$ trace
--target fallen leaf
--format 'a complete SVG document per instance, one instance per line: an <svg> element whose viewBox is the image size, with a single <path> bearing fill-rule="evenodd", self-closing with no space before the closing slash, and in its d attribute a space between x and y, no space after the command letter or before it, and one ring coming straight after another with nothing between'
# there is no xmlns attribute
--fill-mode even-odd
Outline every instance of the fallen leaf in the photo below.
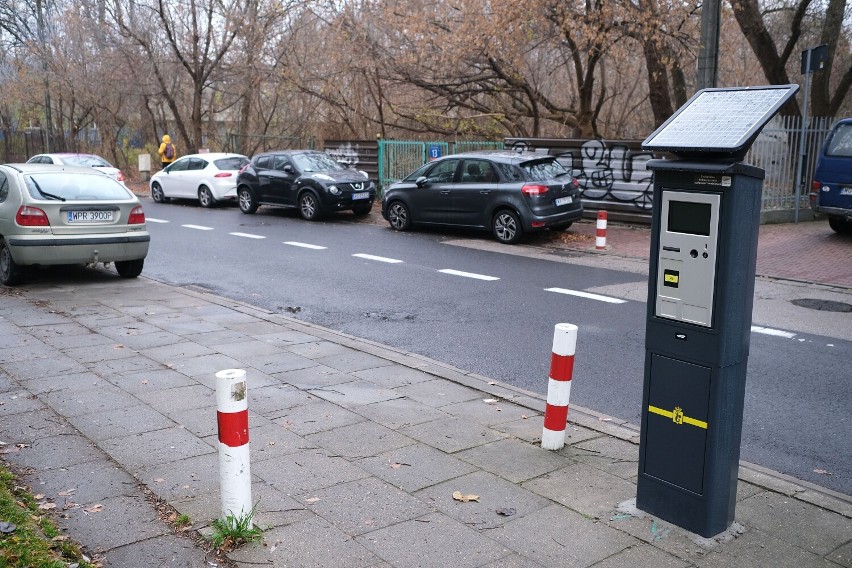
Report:
<svg viewBox="0 0 852 568"><path fill-rule="evenodd" d="M472 494L464 495L459 491L455 491L452 495L453 499L462 502L479 501L479 496Z"/></svg>
<svg viewBox="0 0 852 568"><path fill-rule="evenodd" d="M50 540L53 542L60 542L68 540L68 536L64 535L59 535L54 537Z"/></svg>
<svg viewBox="0 0 852 568"><path fill-rule="evenodd" d="M495 511L498 515L507 516L511 516L516 514L516 509L514 508L500 508Z"/></svg>
<svg viewBox="0 0 852 568"><path fill-rule="evenodd" d="M158 483L163 483L165 480L162 478L157 478L153 480L155 481L153 482Z"/></svg>
<svg viewBox="0 0 852 568"><path fill-rule="evenodd" d="M527 420L528 418L528 416L526 415L522 415L522 419Z"/></svg>
<svg viewBox="0 0 852 568"><path fill-rule="evenodd" d="M73 495L76 491L76 490L77 489L73 488L58 493L59 496L69 496Z"/></svg>
<svg viewBox="0 0 852 568"><path fill-rule="evenodd" d="M33 496L35 498L33 499L39 500L39 501L44 499L45 495L43 494L37 494Z"/></svg>
<svg viewBox="0 0 852 568"><path fill-rule="evenodd" d="M15 447L20 449L29 448L30 446L29 444L19 443L14 445L16 446Z"/></svg>
<svg viewBox="0 0 852 568"><path fill-rule="evenodd" d="M398 469L402 467L403 466L410 466L410 464L404 463L397 463L395 462L390 464L390 467L394 469Z"/></svg>
<svg viewBox="0 0 852 568"><path fill-rule="evenodd" d="M113 349L117 349L116 350L120 349L124 349L125 347L125 346L121 344L117 344L113 346Z"/></svg>
<svg viewBox="0 0 852 568"><path fill-rule="evenodd" d="M484 402L489 404L497 402L497 400L493 398L489 398L487 399L483 399L483 403Z"/></svg>
<svg viewBox="0 0 852 568"><path fill-rule="evenodd" d="M91 506L84 509L85 512L90 513L98 513L102 511L103 509L103 505L101 504L97 504Z"/></svg>
<svg viewBox="0 0 852 568"><path fill-rule="evenodd" d="M612 421L612 418L610 418L600 417L599 419L600 421L604 421L609 422L607 421Z"/></svg>
<svg viewBox="0 0 852 568"><path fill-rule="evenodd" d="M496 385L496 382L494 381L489 381L488 384L491 385Z"/></svg>
<svg viewBox="0 0 852 568"><path fill-rule="evenodd" d="M308 504L312 504L320 501L322 500L318 497L312 497L307 499L304 501Z"/></svg>
<svg viewBox="0 0 852 568"><path fill-rule="evenodd" d="M816 473L823 475L833 475L832 473L826 470L822 469L814 469L813 471Z"/></svg>
<svg viewBox="0 0 852 568"><path fill-rule="evenodd" d="M39 510L51 510L56 509L57 505L54 503L47 502L43 502L38 505Z"/></svg>

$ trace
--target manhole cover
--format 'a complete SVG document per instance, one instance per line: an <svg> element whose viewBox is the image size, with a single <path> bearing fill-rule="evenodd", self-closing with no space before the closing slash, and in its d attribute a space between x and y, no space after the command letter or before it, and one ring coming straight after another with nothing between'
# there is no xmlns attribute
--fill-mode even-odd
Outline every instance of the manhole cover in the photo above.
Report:
<svg viewBox="0 0 852 568"><path fill-rule="evenodd" d="M797 306L820 311L841 312L852 312L852 304L837 301L813 299L797 299L792 301L792 304Z"/></svg>

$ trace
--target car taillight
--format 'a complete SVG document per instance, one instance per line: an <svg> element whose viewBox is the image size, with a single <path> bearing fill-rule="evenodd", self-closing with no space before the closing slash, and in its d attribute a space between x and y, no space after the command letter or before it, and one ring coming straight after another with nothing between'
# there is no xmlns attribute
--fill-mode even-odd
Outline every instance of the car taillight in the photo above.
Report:
<svg viewBox="0 0 852 568"><path fill-rule="evenodd" d="M531 196L539 196L548 193L548 187L544 185L538 184L528 184L523 186L521 190L524 195Z"/></svg>
<svg viewBox="0 0 852 568"><path fill-rule="evenodd" d="M16 215L16 223L21 226L50 226L48 218L45 212L39 208L28 206L20 206Z"/></svg>
<svg viewBox="0 0 852 568"><path fill-rule="evenodd" d="M580 183L578 179L577 178L573 178L572 181L573 186L575 189L580 187Z"/></svg>
<svg viewBox="0 0 852 568"><path fill-rule="evenodd" d="M233 174L230 172L222 172L215 174L215 176L213 177L220 178L231 177Z"/></svg>
<svg viewBox="0 0 852 568"><path fill-rule="evenodd" d="M145 215L141 205L133 208L130 213L127 223L129 224L145 224Z"/></svg>
<svg viewBox="0 0 852 568"><path fill-rule="evenodd" d="M126 181L125 180L125 177L123 173L119 170L116 175L116 177L117 181L122 182Z"/></svg>
<svg viewBox="0 0 852 568"><path fill-rule="evenodd" d="M817 193L820 191L822 184L821 182L817 180L813 180L811 190L812 193Z"/></svg>

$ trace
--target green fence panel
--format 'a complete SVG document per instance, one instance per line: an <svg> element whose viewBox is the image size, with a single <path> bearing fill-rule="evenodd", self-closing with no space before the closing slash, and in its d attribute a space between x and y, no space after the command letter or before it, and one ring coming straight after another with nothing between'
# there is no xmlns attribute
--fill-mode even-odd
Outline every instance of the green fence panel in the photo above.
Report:
<svg viewBox="0 0 852 568"><path fill-rule="evenodd" d="M379 184L382 189L388 185L403 178L425 163L426 155L426 142L387 140L381 140L379 144Z"/></svg>
<svg viewBox="0 0 852 568"><path fill-rule="evenodd" d="M505 145L502 141L498 142L488 141L458 141L453 143L453 153L458 153L482 150L505 150Z"/></svg>

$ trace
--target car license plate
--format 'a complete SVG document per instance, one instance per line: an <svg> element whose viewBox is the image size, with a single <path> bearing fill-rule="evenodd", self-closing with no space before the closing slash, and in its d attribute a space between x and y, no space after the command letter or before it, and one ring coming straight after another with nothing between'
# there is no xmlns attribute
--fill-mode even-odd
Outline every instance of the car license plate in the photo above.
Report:
<svg viewBox="0 0 852 568"><path fill-rule="evenodd" d="M852 187L841 187L840 194L841 195L852 195Z"/></svg>
<svg viewBox="0 0 852 568"><path fill-rule="evenodd" d="M364 199L368 199L369 197L369 192L361 192L357 193L353 193L352 198L353 200Z"/></svg>
<svg viewBox="0 0 852 568"><path fill-rule="evenodd" d="M114 218L113 215L113 211L68 211L67 214L68 223L74 224L80 223L112 222Z"/></svg>
<svg viewBox="0 0 852 568"><path fill-rule="evenodd" d="M572 197L563 197L561 198L556 198L554 202L556 206L560 206L572 203Z"/></svg>

